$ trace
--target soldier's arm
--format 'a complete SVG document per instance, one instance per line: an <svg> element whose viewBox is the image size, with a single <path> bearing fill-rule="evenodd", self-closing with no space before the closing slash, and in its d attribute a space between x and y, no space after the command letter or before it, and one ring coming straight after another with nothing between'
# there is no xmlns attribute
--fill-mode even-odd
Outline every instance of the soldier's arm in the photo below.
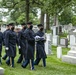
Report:
<svg viewBox="0 0 76 75"><path fill-rule="evenodd" d="M9 47L9 33L8 31L5 35L5 45L8 50Z"/></svg>
<svg viewBox="0 0 76 75"><path fill-rule="evenodd" d="M20 31L17 36L17 43L19 50L21 48L20 44L21 38L21 31Z"/></svg>
<svg viewBox="0 0 76 75"><path fill-rule="evenodd" d="M5 30L3 33L3 45L5 45Z"/></svg>
<svg viewBox="0 0 76 75"><path fill-rule="evenodd" d="M27 40L33 42L31 41L35 41L33 34L32 36L30 32L27 32L26 36ZM30 37L31 36L33 37Z"/></svg>

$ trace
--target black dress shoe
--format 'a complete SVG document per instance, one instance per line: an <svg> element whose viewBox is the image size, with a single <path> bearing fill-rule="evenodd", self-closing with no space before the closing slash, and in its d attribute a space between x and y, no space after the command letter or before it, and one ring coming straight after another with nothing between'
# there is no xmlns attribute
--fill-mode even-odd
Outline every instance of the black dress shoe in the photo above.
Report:
<svg viewBox="0 0 76 75"><path fill-rule="evenodd" d="M3 60L6 60L6 58L2 57Z"/></svg>
<svg viewBox="0 0 76 75"><path fill-rule="evenodd" d="M24 69L26 67L22 65L21 65Z"/></svg>
<svg viewBox="0 0 76 75"><path fill-rule="evenodd" d="M10 63L7 62L6 63L9 67Z"/></svg>

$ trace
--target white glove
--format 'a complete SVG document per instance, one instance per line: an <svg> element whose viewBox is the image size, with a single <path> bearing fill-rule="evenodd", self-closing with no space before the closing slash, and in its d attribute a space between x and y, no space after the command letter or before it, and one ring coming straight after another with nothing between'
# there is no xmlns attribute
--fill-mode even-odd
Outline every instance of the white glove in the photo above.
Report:
<svg viewBox="0 0 76 75"><path fill-rule="evenodd" d="M35 39L37 41L39 41L41 37L40 36L36 36Z"/></svg>
<svg viewBox="0 0 76 75"><path fill-rule="evenodd" d="M18 46L19 49L22 47Z"/></svg>
<svg viewBox="0 0 76 75"><path fill-rule="evenodd" d="M35 39L39 39L40 37L41 36L36 36Z"/></svg>
<svg viewBox="0 0 76 75"><path fill-rule="evenodd" d="M4 49L9 50L9 48L7 47Z"/></svg>

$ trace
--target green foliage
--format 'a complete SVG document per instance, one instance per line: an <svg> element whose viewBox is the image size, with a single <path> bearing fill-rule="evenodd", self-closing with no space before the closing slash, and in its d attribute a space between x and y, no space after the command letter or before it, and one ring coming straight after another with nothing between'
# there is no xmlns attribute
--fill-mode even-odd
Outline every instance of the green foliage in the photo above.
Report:
<svg viewBox="0 0 76 75"><path fill-rule="evenodd" d="M49 14L49 17L53 16L57 16L58 15L62 12L63 12L61 16L59 18L60 23L63 24L69 24L67 23L71 22L71 16L73 15L68 15L72 13L70 12L66 11L68 12L64 11L68 6L71 7L69 6L74 6L76 8L76 1L74 0L29 0L28 6L29 4L29 10L28 8L29 12L29 13L26 14L27 10L26 6L27 8L26 1L28 0L2 0L1 4L2 6L2 7L10 9L9 10L8 14L5 15L8 15L10 11L10 15L11 19L19 23L20 23L27 19L27 14L29 14L31 18L28 19L34 22L34 24L39 23L39 19L37 17L37 9L40 8L42 12L43 10L44 14L47 13ZM33 21L32 17L33 18L35 19ZM76 10L76 9L74 9L75 12ZM25 14L24 16L22 15ZM33 13L33 17L32 16ZM12 10L14 11L11 11Z"/></svg>
<svg viewBox="0 0 76 75"><path fill-rule="evenodd" d="M72 18L72 24L76 26L76 16L75 14Z"/></svg>
<svg viewBox="0 0 76 75"><path fill-rule="evenodd" d="M66 38L68 34L69 33L63 33L59 34L60 39L61 38L65 37Z"/></svg>
<svg viewBox="0 0 76 75"><path fill-rule="evenodd" d="M45 3L45 9L48 13L49 11L49 14L55 15L53 14L58 14L64 9L66 8L64 7L70 6L72 3L71 4L72 0L46 0Z"/></svg>
<svg viewBox="0 0 76 75"><path fill-rule="evenodd" d="M66 7L68 8L65 8L59 17L59 20L60 24L64 25L67 24L71 23L72 21L73 14L72 9L71 7Z"/></svg>
<svg viewBox="0 0 76 75"><path fill-rule="evenodd" d="M16 21L16 22L20 24L20 23L25 22L25 13L24 13L20 14L20 15Z"/></svg>

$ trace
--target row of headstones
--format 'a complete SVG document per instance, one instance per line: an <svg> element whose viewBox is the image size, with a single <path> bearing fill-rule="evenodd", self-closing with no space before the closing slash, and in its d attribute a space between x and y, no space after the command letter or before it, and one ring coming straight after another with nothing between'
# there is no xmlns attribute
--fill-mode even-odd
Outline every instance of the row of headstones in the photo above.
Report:
<svg viewBox="0 0 76 75"><path fill-rule="evenodd" d="M66 47L70 48L72 46L76 45L76 36L72 34L71 35L67 35L67 37L65 38L59 38L59 36L57 35L53 36L52 39L52 43L54 46L58 46L59 45L63 47Z"/></svg>
<svg viewBox="0 0 76 75"><path fill-rule="evenodd" d="M52 39L52 45L57 46L59 45L63 47L68 47L68 38L59 38L59 36L57 35L55 36L53 36Z"/></svg>
<svg viewBox="0 0 76 75"><path fill-rule="evenodd" d="M53 33L52 38L52 44L56 46L61 45L67 47L68 45L68 41L70 41L69 45L70 43L70 47L71 45L75 45L76 43L76 34L73 33L73 30L69 32L69 36L68 34L66 38L61 38L60 40L58 34L62 34L62 26L53 26L52 31L52 35Z"/></svg>
<svg viewBox="0 0 76 75"><path fill-rule="evenodd" d="M59 46L71 48L69 47L76 45L76 37L74 35L70 35L69 37L69 41L68 38L61 38L59 41L59 36L53 36L53 39L52 44L56 46L61 45Z"/></svg>

